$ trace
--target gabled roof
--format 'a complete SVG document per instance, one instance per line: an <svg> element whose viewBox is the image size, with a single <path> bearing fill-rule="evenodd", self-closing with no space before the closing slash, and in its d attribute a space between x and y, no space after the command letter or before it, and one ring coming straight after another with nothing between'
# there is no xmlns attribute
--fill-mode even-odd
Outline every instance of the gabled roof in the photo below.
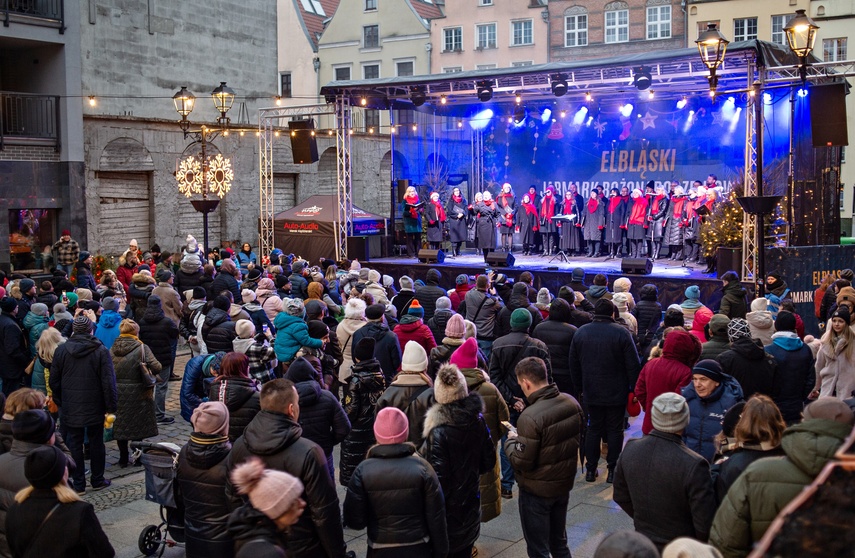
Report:
<svg viewBox="0 0 855 558"><path fill-rule="evenodd" d="M293 0L293 2L296 12L302 20L303 28L312 47L313 51L317 52L319 39L324 30L326 21L333 16L341 0L315 0L307 3L303 0ZM320 4L322 14L315 11L307 9L307 5L317 5Z"/></svg>
<svg viewBox="0 0 855 558"><path fill-rule="evenodd" d="M432 19L443 17L443 13L440 7L431 1L421 0L406 0L417 14L424 20L428 21Z"/></svg>

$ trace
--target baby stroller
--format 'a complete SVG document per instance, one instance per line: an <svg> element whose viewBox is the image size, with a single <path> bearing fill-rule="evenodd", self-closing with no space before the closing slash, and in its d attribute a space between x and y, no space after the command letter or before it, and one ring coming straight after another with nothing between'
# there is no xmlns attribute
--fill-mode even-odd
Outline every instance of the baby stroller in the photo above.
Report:
<svg viewBox="0 0 855 558"><path fill-rule="evenodd" d="M148 525L141 532L138 541L139 551L146 556L162 555L167 547L173 547L185 542L184 525L184 512L183 503L175 497L177 489L175 481L179 453L181 448L171 443L131 442L131 449L141 452L139 458L145 470L145 482L146 492L145 499L159 504L161 521L160 525Z"/></svg>

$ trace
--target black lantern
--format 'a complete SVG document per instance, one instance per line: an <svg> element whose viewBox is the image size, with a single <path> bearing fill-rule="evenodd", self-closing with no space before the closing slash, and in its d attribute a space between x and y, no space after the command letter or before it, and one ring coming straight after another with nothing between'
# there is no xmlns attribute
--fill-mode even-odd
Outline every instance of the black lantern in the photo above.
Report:
<svg viewBox="0 0 855 558"><path fill-rule="evenodd" d="M709 69L710 75L708 78L710 86L711 93L715 92L717 85L716 69L722 64L729 42L717 28L716 23L709 23L706 31L703 31L695 42L704 65Z"/></svg>

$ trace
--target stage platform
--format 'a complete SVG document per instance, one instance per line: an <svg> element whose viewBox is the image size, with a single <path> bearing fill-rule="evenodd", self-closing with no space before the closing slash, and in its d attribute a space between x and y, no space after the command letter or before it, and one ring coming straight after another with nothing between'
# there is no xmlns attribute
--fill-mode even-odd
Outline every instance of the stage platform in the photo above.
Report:
<svg viewBox="0 0 855 558"><path fill-rule="evenodd" d="M689 285L698 285L701 290L701 301L716 309L722 295L721 291L722 283L714 273L704 273L706 266L698 264L684 267L681 263L663 259L655 261L651 274L628 274L621 272L621 259L574 257L565 262L550 257L513 254L515 261L513 266L507 267L485 264L483 256L470 250L455 258L447 256L443 263L420 263L417 259L404 257L373 258L364 265L393 277L397 280L401 275L408 275L415 279L425 279L428 269L437 269L442 275L442 287L454 288L456 276L463 273L473 277L483 273L488 268L505 274L514 281L524 271L533 272L535 287L546 287L556 294L561 286L569 283L572 269L581 268L585 270L585 283L590 285L596 273L607 275L610 289L615 279L626 275L632 282L632 293L637 301L642 285L653 284L659 289L659 300L664 306L684 300L683 292Z"/></svg>

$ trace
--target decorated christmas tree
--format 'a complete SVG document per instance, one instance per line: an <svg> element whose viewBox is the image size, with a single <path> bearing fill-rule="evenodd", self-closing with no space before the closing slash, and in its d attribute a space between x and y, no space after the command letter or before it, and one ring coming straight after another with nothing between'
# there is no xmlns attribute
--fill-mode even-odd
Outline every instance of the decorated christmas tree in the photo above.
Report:
<svg viewBox="0 0 855 558"><path fill-rule="evenodd" d="M744 212L736 198L742 195L744 185L740 182L734 182L732 190L724 200L714 206L712 213L706 217L704 225L700 230L703 254L706 258L714 256L718 247L741 247L743 240L743 226Z"/></svg>

